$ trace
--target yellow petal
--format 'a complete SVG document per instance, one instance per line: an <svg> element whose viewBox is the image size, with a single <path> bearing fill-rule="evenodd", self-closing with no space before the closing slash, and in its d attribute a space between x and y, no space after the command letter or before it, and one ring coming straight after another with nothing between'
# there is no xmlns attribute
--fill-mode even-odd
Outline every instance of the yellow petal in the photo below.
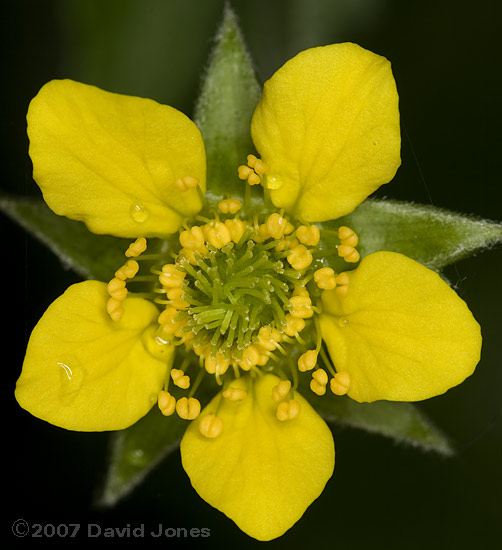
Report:
<svg viewBox="0 0 502 550"><path fill-rule="evenodd" d="M349 281L347 297L339 297L335 290L325 291L322 295L321 329L331 357L338 371L346 371L350 376L349 396L360 402L369 402L381 399L401 401L417 401L441 394L460 383L473 372L480 358L481 340L480 328L463 300L434 272L401 254L389 252L377 252L364 258L356 270L348 272Z"/></svg>
<svg viewBox="0 0 502 550"><path fill-rule="evenodd" d="M289 61L265 83L262 97L253 116L251 129L254 143L262 158L270 167L268 178L271 198L274 204L300 219L312 222L337 218L350 212L379 186L391 180L400 164L400 131L397 92L389 61L350 42L305 50Z"/></svg>
<svg viewBox="0 0 502 550"><path fill-rule="evenodd" d="M183 192L174 185L176 179L188 176L198 178L201 189L205 192L205 151L200 133L195 124L177 110L148 99L110 93L91 86L69 80L54 80L44 86L30 104L27 117L34 178L43 191L45 202L58 214L84 221L91 231L125 237L174 233L185 217L193 215L201 209L201 201L196 188Z"/></svg>
<svg viewBox="0 0 502 550"><path fill-rule="evenodd" d="M166 346L153 357L154 349L149 341L150 327L158 315L157 309L148 301L137 298L127 298L123 303L124 313L120 322L113 322L106 312L106 284L95 281L86 281L72 286L50 306L34 329L29 341L22 372L16 387L16 398L20 405L35 416L63 428L80 431L98 431L123 429L131 425L148 412L156 400L158 391L162 388L167 363L172 355L172 346Z"/></svg>
<svg viewBox="0 0 502 550"><path fill-rule="evenodd" d="M181 443L181 453L183 466L196 490L202 498L234 520L241 530L258 540L269 540L280 536L300 518L306 509L321 493L334 468L334 446L331 432L324 422L300 395L295 394L295 399L301 406L301 412L296 418L282 422L276 419L277 403L272 400L272 389L280 380L272 375L265 375L255 380L248 377L234 380L231 385L246 391L249 396L242 401L232 401L222 398L221 394L214 398L197 419L188 428ZM199 423L206 415L215 413L223 422L223 431L218 437L211 439L200 435Z"/></svg>

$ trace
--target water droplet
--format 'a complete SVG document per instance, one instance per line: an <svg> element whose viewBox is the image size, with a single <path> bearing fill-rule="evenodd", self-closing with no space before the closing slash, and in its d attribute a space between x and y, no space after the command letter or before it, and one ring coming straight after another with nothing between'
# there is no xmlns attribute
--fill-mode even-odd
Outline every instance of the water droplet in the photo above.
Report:
<svg viewBox="0 0 502 550"><path fill-rule="evenodd" d="M149 217L150 213L148 209L140 203L133 203L130 209L131 216L135 222L140 223L144 223Z"/></svg>
<svg viewBox="0 0 502 550"><path fill-rule="evenodd" d="M348 319L344 318L339 318L338 321L338 325L341 327L345 327L347 325L348 321Z"/></svg>
<svg viewBox="0 0 502 550"><path fill-rule="evenodd" d="M58 361L56 364L59 369L60 375L60 398L65 405L71 404L77 396L80 389L81 388L85 378L85 370L76 359L72 358L71 360Z"/></svg>
<svg viewBox="0 0 502 550"><path fill-rule="evenodd" d="M276 176L272 176L268 175L266 177L266 187L269 189L278 189L283 186L283 182L284 183L282 179Z"/></svg>
<svg viewBox="0 0 502 550"><path fill-rule="evenodd" d="M145 331L143 338L143 342L146 349L151 355L157 359L161 359L168 360L172 357L174 348L171 343L171 342L162 337L155 334L155 327L151 327L149 330Z"/></svg>

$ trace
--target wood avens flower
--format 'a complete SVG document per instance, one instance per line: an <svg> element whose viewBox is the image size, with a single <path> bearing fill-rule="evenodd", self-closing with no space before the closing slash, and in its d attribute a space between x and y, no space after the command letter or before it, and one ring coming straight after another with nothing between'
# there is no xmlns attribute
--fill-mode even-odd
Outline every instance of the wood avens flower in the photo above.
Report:
<svg viewBox="0 0 502 550"><path fill-rule="evenodd" d="M87 281L73 285L47 309L31 336L15 395L20 405L37 417L69 430L96 431L127 429L154 408L169 423L175 413L188 422L181 444L182 463L196 491L252 537L269 541L288 530L320 494L334 469L334 444L330 430L298 388L330 400L344 394L361 403L379 400L416 401L439 395L471 375L480 357L481 331L467 307L438 274L400 253L378 251L360 258L358 228L341 225L335 233L322 224L352 212L372 192L392 179L400 164L399 100L388 60L348 42L307 50L286 63L265 85L250 126L256 151L233 167L235 175L228 188L242 191L214 197L220 183L207 178L205 146L199 128L181 112L147 99L114 94L70 80L54 80L44 86L28 107L28 132L35 179L52 211L85 223L91 232L132 239L123 260L107 282ZM200 389L215 382L221 388L208 403Z"/></svg>

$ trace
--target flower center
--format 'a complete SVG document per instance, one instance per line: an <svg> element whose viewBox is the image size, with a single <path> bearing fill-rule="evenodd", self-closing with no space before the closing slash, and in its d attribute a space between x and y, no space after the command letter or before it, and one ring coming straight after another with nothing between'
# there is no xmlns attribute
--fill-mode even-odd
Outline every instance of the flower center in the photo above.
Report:
<svg viewBox="0 0 502 550"><path fill-rule="evenodd" d="M179 235L179 245L166 241L173 259L168 264L166 252L143 254L147 247L146 238L140 237L124 252L128 259L108 285L107 311L113 321L120 321L123 314L122 304L128 293L127 282L148 283L148 292L138 293L162 307L156 324L145 331L145 344L150 352L160 359L166 358L167 367L164 388L158 395L158 406L166 417L176 411L181 418L194 419L200 414L201 403L193 397L204 376L210 374L222 387L222 398L232 401L242 401L247 395L245 390L232 386L232 381L245 371L253 377L265 371L275 373L281 380L274 388L271 399L277 402L277 419L283 421L295 418L301 410L294 397L298 384L298 373L311 373L310 389L318 395L325 395L328 384L333 394L342 395L348 391L351 379L346 372L336 372L323 348L319 324L313 313L318 312L321 292L334 290L342 299L348 294L350 279L346 272L337 273L326 265L324 255L335 253L346 262L355 263L359 260L358 237L352 229L343 226L337 229L338 246L322 251L318 248L321 235L318 225L303 225L287 218L282 211L266 215L251 213L242 218L240 200L228 198L220 201L213 218L197 217L194 223L185 223ZM239 167L239 177L252 185L263 184L269 167L252 155L248 155L248 165ZM222 429L221 419L213 413L201 419L199 428L204 437L217 437ZM183 191L198 185L197 179L186 176L175 183ZM182 361L173 368L173 348L186 347ZM147 275L139 266L152 262ZM175 397L181 390L188 391L187 396ZM319 356L328 372L317 365ZM169 390L170 383L179 389ZM195 372L193 383L190 376Z"/></svg>

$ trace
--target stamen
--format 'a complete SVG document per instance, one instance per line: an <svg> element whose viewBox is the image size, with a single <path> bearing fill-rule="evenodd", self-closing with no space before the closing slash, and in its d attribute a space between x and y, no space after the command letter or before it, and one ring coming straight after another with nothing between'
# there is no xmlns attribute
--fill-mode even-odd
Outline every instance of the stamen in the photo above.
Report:
<svg viewBox="0 0 502 550"><path fill-rule="evenodd" d="M293 399L289 401L282 401L277 407L276 416L279 421L284 421L293 419L299 415L301 411L301 406L299 402Z"/></svg>
<svg viewBox="0 0 502 550"><path fill-rule="evenodd" d="M214 414L208 414L201 418L199 425L199 430L202 435L207 438L216 438L222 433L223 429L223 420Z"/></svg>
<svg viewBox="0 0 502 550"><path fill-rule="evenodd" d="M189 190L190 189L196 188L199 183L199 179L195 177L189 176L185 176L181 178L179 178L175 181L175 185L180 191L185 192Z"/></svg>
<svg viewBox="0 0 502 550"><path fill-rule="evenodd" d="M123 301L127 295L127 290L125 281L115 277L108 284L107 289L110 296L120 301Z"/></svg>
<svg viewBox="0 0 502 550"><path fill-rule="evenodd" d="M159 276L159 281L162 286L169 288L174 288L181 287L183 281L186 275L186 273L177 269L174 264L166 264L162 266L162 272Z"/></svg>
<svg viewBox="0 0 502 550"><path fill-rule="evenodd" d="M345 371L337 372L330 382L330 388L333 393L340 396L346 394L350 388L350 383L351 381L349 373Z"/></svg>
<svg viewBox="0 0 502 550"><path fill-rule="evenodd" d="M317 362L318 353L314 350L308 350L301 355L298 360L298 368L301 372L305 372L311 370L316 366Z"/></svg>
<svg viewBox="0 0 502 550"><path fill-rule="evenodd" d="M228 400L233 402L237 402L242 401L247 398L247 392L240 388L236 388L231 386L224 390L222 394L224 398Z"/></svg>
<svg viewBox="0 0 502 550"><path fill-rule="evenodd" d="M145 251L147 247L147 243L146 238L142 237L138 237L135 242L131 243L125 253L125 257L137 257Z"/></svg>
<svg viewBox="0 0 502 550"><path fill-rule="evenodd" d="M319 288L325 290L331 290L335 288L337 284L335 274L333 269L329 267L323 267L314 272L314 280Z"/></svg>
<svg viewBox="0 0 502 550"><path fill-rule="evenodd" d="M341 297L345 297L348 295L349 287L349 283L350 279L349 278L348 273L344 272L336 276L335 280L337 285L335 292Z"/></svg>
<svg viewBox="0 0 502 550"><path fill-rule="evenodd" d="M302 271L308 267L312 262L313 258L311 253L305 246L300 244L294 247L290 252L287 257L288 262L294 269L298 271Z"/></svg>
<svg viewBox="0 0 502 550"><path fill-rule="evenodd" d="M176 402L176 411L179 416L183 419L189 420L193 420L199 416L201 407L200 402L195 398L191 397L189 398L183 397Z"/></svg>
<svg viewBox="0 0 502 550"><path fill-rule="evenodd" d="M300 242L305 245L312 246L317 246L320 240L320 232L319 228L315 225L311 225L309 226L302 226L298 227L296 231L296 235Z"/></svg>
<svg viewBox="0 0 502 550"><path fill-rule="evenodd" d="M117 323L121 319L123 314L122 301L112 297L107 301L107 311L113 321Z"/></svg>
<svg viewBox="0 0 502 550"><path fill-rule="evenodd" d="M359 261L360 257L359 252L355 248L358 244L359 240L357 234L351 229L345 226L341 226L338 230L338 236L341 242L341 243L338 247L338 255L343 258L347 262L351 263L355 263Z"/></svg>
<svg viewBox="0 0 502 550"><path fill-rule="evenodd" d="M290 298L291 308L290 314L295 318L300 318L304 319L312 317L314 312L313 313L311 298L304 296L294 296Z"/></svg>
<svg viewBox="0 0 502 550"><path fill-rule="evenodd" d="M183 389L188 389L190 386L190 377L186 375L185 374L183 370L177 369L172 369L170 374L173 381L175 385Z"/></svg>
<svg viewBox="0 0 502 550"><path fill-rule="evenodd" d="M229 213L234 214L238 212L242 207L242 203L237 199L228 198L223 200L218 203L218 207L222 213Z"/></svg>
<svg viewBox="0 0 502 550"><path fill-rule="evenodd" d="M281 401L287 396L291 389L291 382L288 380L283 380L272 388L272 399L277 402Z"/></svg>
<svg viewBox="0 0 502 550"><path fill-rule="evenodd" d="M173 414L175 410L176 406L176 399L168 392L163 390L158 393L158 406L164 416L169 416Z"/></svg>
<svg viewBox="0 0 502 550"><path fill-rule="evenodd" d="M125 265L124 265L115 272L115 277L119 279L124 280L134 278L139 270L139 265L137 261L133 260L128 260Z"/></svg>

